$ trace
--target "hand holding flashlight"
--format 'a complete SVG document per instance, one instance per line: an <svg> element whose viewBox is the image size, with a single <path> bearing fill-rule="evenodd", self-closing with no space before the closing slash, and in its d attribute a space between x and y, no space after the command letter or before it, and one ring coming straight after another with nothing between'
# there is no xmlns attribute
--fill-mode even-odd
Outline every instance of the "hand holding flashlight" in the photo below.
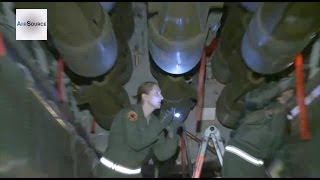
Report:
<svg viewBox="0 0 320 180"><path fill-rule="evenodd" d="M185 99L184 99L177 103L172 106L169 110L160 112L160 120L161 122L168 131L171 131L176 132L179 127L181 127L184 122L187 118L191 109L194 107L195 103L196 102L192 99L187 99L189 98Z"/></svg>
<svg viewBox="0 0 320 180"><path fill-rule="evenodd" d="M164 111L160 111L160 117L159 115L160 123L165 127L167 127L173 120L175 116L174 110L175 109L171 108L168 110Z"/></svg>

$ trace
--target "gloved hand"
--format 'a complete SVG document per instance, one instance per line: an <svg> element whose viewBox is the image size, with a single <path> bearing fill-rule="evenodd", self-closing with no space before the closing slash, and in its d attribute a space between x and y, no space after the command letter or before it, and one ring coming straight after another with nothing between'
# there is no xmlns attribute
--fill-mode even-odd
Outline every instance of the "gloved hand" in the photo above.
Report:
<svg viewBox="0 0 320 180"><path fill-rule="evenodd" d="M182 100L179 104L177 104L176 108L176 112L180 113L182 115L181 118L182 120L183 118L183 122L188 116L190 111L191 110L195 107L196 103L196 100L194 99L186 99Z"/></svg>
<svg viewBox="0 0 320 180"><path fill-rule="evenodd" d="M160 117L159 115L160 122L162 125L164 129L165 135L165 136L171 138L171 140L174 136L176 132L177 131L175 127L172 126L172 122L174 118L174 110L175 112L174 108L170 108L169 110L163 111L165 110L160 111Z"/></svg>
<svg viewBox="0 0 320 180"><path fill-rule="evenodd" d="M284 106L277 102L271 104L267 107L261 110L255 111L248 114L242 119L241 118L241 123L237 130L233 131L233 135L230 139L229 144L237 147L251 155L257 158L264 159L271 158L280 147L285 139L287 123L288 122L286 116L287 112Z"/></svg>
<svg viewBox="0 0 320 180"><path fill-rule="evenodd" d="M182 137L184 130L184 128L180 126L177 130L177 134L181 137Z"/></svg>
<svg viewBox="0 0 320 180"><path fill-rule="evenodd" d="M172 122L174 115L174 110L175 109L171 108L167 110L160 110L160 113L159 118L160 122L163 126L165 128Z"/></svg>
<svg viewBox="0 0 320 180"><path fill-rule="evenodd" d="M189 114L191 109L195 106L195 100L191 99L183 99L183 100L176 104L175 107L171 108L173 110L174 116L172 121L169 125L173 130L174 131L176 132L178 128L182 125L187 118Z"/></svg>

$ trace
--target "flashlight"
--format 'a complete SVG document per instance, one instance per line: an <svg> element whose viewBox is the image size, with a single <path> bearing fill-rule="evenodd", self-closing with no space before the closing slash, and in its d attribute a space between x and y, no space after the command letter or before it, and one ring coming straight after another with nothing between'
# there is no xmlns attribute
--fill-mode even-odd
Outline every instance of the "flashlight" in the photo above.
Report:
<svg viewBox="0 0 320 180"><path fill-rule="evenodd" d="M174 116L178 118L179 118L181 114L179 113L175 113Z"/></svg>
<svg viewBox="0 0 320 180"><path fill-rule="evenodd" d="M174 111L174 117L179 118L181 114L180 113L176 113L175 110L176 112L176 108L173 108Z"/></svg>

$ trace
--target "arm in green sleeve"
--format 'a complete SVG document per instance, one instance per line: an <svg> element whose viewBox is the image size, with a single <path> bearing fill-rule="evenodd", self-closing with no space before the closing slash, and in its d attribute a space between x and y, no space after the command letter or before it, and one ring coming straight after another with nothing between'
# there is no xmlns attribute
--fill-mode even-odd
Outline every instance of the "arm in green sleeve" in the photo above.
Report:
<svg viewBox="0 0 320 180"><path fill-rule="evenodd" d="M156 126L149 126L143 130L139 128L138 123L138 121L141 121L145 119L139 118L135 121L130 121L126 116L129 111L124 111L123 115L125 120L126 132L125 131L128 145L133 149L137 151L141 150L155 142L158 138L159 135L163 135L164 134L163 129L164 127L160 124Z"/></svg>
<svg viewBox="0 0 320 180"><path fill-rule="evenodd" d="M172 157L176 152L176 151L179 141L180 140L178 135L174 135L173 138L165 137L163 132L159 137L159 140L153 145L152 149L158 160L163 161L164 161Z"/></svg>

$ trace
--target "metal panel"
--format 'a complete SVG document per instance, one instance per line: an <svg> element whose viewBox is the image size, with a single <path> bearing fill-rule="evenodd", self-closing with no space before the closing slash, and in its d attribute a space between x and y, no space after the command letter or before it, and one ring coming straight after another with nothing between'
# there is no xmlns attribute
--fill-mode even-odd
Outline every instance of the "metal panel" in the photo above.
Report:
<svg viewBox="0 0 320 180"><path fill-rule="evenodd" d="M1 119L2 123L0 127L0 177L91 177L91 167L97 161L97 157L93 150L88 145L77 133L72 124L61 118L61 112L51 106L45 97L45 93L41 92L38 86L25 74L26 68L22 69L23 64L18 66L18 59L14 59L12 55L18 53L12 49L7 49L8 56L0 58L0 105Z"/></svg>

